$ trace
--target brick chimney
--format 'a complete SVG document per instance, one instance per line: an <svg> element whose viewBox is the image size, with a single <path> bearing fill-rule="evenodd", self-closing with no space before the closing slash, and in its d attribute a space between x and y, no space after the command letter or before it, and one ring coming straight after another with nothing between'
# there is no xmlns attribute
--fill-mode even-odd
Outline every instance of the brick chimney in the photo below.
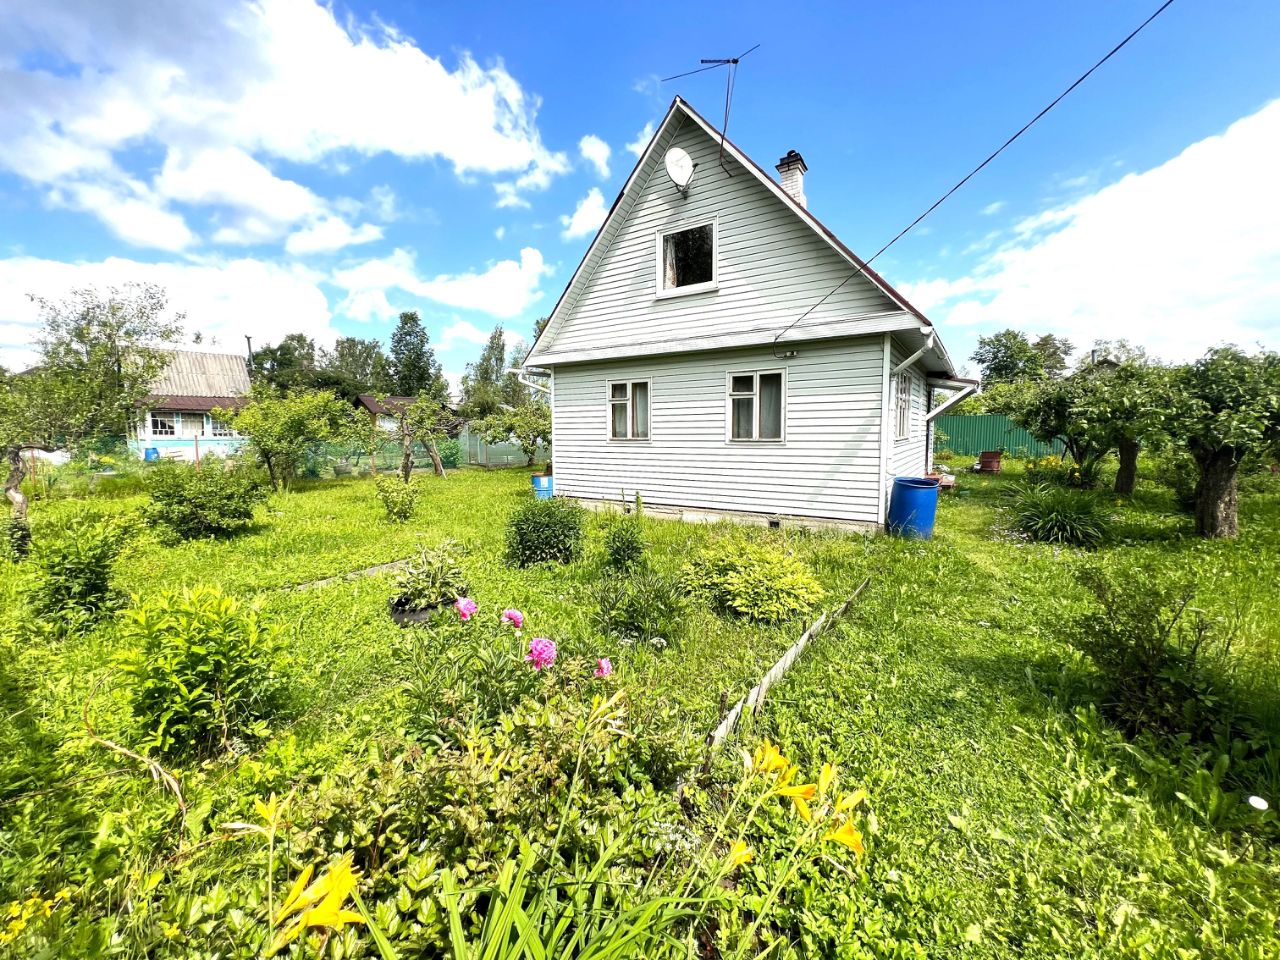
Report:
<svg viewBox="0 0 1280 960"><path fill-rule="evenodd" d="M799 152L793 149L780 159L776 168L779 173L782 189L798 204L802 207L807 207L804 189L804 175L807 171L807 165Z"/></svg>

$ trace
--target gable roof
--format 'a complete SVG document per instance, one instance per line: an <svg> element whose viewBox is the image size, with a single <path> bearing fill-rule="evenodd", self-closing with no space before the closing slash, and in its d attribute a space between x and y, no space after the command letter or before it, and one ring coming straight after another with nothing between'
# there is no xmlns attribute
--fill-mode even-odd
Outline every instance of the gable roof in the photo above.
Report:
<svg viewBox="0 0 1280 960"><path fill-rule="evenodd" d="M144 402L150 409L162 411L206 411L221 407L235 407L250 390L250 381L246 358L236 354L214 353L186 350L172 350L170 360L150 387L151 392Z"/></svg>
<svg viewBox="0 0 1280 960"><path fill-rule="evenodd" d="M722 142L724 152L736 161L855 271L850 277L861 275L900 310L899 322L884 322L867 326L863 333L880 332L895 329L910 330L924 336L933 331L931 321L876 272L863 262L805 207L797 203L780 185L730 140L726 138L685 101L676 96L610 209L587 251L558 300L544 328L525 360L526 366L536 366L541 362L563 362L554 351L555 337L607 251L620 225L631 213L637 198L655 163L658 145L675 125L687 118L718 144ZM804 322L791 327L782 324L760 343L797 341L805 339ZM953 366L942 345L935 337L937 360L950 371ZM707 347L722 345L708 340Z"/></svg>

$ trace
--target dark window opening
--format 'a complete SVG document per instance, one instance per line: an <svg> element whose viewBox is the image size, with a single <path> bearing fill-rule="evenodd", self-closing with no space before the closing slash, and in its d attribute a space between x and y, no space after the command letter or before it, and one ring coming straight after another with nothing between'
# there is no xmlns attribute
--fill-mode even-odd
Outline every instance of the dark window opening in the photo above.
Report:
<svg viewBox="0 0 1280 960"><path fill-rule="evenodd" d="M713 282L715 275L714 252L714 227L710 224L668 234L663 237L663 289L670 289Z"/></svg>

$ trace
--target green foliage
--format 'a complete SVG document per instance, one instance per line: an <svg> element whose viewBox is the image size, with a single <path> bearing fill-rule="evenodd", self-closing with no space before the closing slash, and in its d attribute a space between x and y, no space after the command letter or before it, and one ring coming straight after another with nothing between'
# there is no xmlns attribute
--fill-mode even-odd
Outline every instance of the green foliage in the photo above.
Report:
<svg viewBox="0 0 1280 960"><path fill-rule="evenodd" d="M475 423L474 428L488 444L497 444L513 441L519 445L526 456L528 465L533 466L539 446L548 445L551 440L551 413L548 404L532 400L513 408L500 410Z"/></svg>
<svg viewBox="0 0 1280 960"><path fill-rule="evenodd" d="M711 545L683 567L683 582L690 593L705 600L714 610L756 621L779 622L807 613L822 597L824 591L805 564L794 555L761 545L727 540Z"/></svg>
<svg viewBox="0 0 1280 960"><path fill-rule="evenodd" d="M447 383L430 345L429 336L416 311L406 311L401 313L390 342L392 386L395 395L403 397L429 396L441 403L447 401L449 395Z"/></svg>
<svg viewBox="0 0 1280 960"><path fill-rule="evenodd" d="M259 383L254 385L246 404L234 410L218 410L214 413L248 439L250 448L267 469L277 490L285 490L319 445L352 436L360 429L357 416L352 407L328 391L297 388L282 392L270 386Z"/></svg>
<svg viewBox="0 0 1280 960"><path fill-rule="evenodd" d="M1008 329L986 336L979 336L972 358L979 366L983 383L991 384L1042 379L1045 375L1045 356L1031 344L1026 335L1013 329Z"/></svg>
<svg viewBox="0 0 1280 960"><path fill-rule="evenodd" d="M73 630L96 621L113 607L112 575L114 564L131 530L128 521L77 516L55 536L41 539L30 557L34 575L29 598L34 612L52 626Z"/></svg>
<svg viewBox="0 0 1280 960"><path fill-rule="evenodd" d="M244 468L225 469L215 460L209 460L199 468L184 464L161 464L148 472L146 485L151 499L144 511L147 520L160 525L180 539L227 535L242 529L252 521L255 506L266 500L267 492L259 478Z"/></svg>
<svg viewBox="0 0 1280 960"><path fill-rule="evenodd" d="M645 540L640 522L636 517L625 517L610 524L606 529L604 536L604 545L606 557L606 565L614 571L627 572L644 563Z"/></svg>
<svg viewBox="0 0 1280 960"><path fill-rule="evenodd" d="M412 481L406 482L397 477L380 476L375 481L376 494L383 506L388 520L393 523L402 523L408 521L412 516L422 491L421 484Z"/></svg>
<svg viewBox="0 0 1280 960"><path fill-rule="evenodd" d="M573 501L561 498L527 500L514 513L507 525L507 559L521 567L546 562L569 563L580 557L583 540L583 509Z"/></svg>
<svg viewBox="0 0 1280 960"><path fill-rule="evenodd" d="M634 576L619 575L605 577L598 586L597 607L593 621L594 628L600 633L628 643L638 642L660 648L683 639L687 632L688 601L684 584L677 578L647 570Z"/></svg>
<svg viewBox="0 0 1280 960"><path fill-rule="evenodd" d="M1011 491L1008 505L1012 529L1036 542L1091 548L1098 547L1106 537L1111 523L1111 515L1101 501L1091 493L1041 482L1026 484Z"/></svg>
<svg viewBox="0 0 1280 960"><path fill-rule="evenodd" d="M1066 486L1079 486L1079 468L1055 455L1050 454L1045 456L1029 458L1025 463L1024 470L1027 481L1033 484L1052 484Z"/></svg>
<svg viewBox="0 0 1280 960"><path fill-rule="evenodd" d="M1099 388L1098 378L1085 371L1060 380L1046 381L1009 398L1008 416L1043 444L1061 440L1078 469L1080 487L1089 488L1096 486L1102 461L1113 449L1113 435L1103 422L1079 416L1077 412Z"/></svg>
<svg viewBox="0 0 1280 960"><path fill-rule="evenodd" d="M1187 450L1180 446L1174 446L1160 452L1152 461L1154 479L1172 492L1176 505L1185 512L1192 512L1195 506L1198 472L1195 460Z"/></svg>
<svg viewBox="0 0 1280 960"><path fill-rule="evenodd" d="M457 469L462 462L462 447L460 441L454 438L447 438L440 441L437 445L442 465L447 469Z"/></svg>
<svg viewBox="0 0 1280 960"><path fill-rule="evenodd" d="M453 602L469 593L470 586L461 566L459 545L451 540L446 540L433 548L422 548L418 559L410 561L396 576L396 604L398 609L409 611L429 610Z"/></svg>
<svg viewBox="0 0 1280 960"><path fill-rule="evenodd" d="M121 662L132 693L133 712L150 746L163 753L206 755L231 749L236 742L260 738L267 733L266 721L277 713L283 692L274 661L279 639L278 626L257 610L213 588L199 587L180 593L162 593L122 613L121 639L134 647Z"/></svg>

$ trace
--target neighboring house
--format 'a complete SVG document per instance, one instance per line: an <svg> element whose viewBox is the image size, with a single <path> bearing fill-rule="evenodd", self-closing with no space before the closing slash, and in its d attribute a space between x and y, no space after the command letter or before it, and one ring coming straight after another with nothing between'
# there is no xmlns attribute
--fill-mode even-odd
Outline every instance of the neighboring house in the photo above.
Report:
<svg viewBox="0 0 1280 960"><path fill-rule="evenodd" d="M360 394L357 398L357 407L368 414L380 430L398 438L400 429L398 417L405 409L417 401L417 397L389 396L380 398L374 394ZM456 439L464 428L463 421L458 417L455 408L444 406L445 415L442 425L447 436Z"/></svg>
<svg viewBox="0 0 1280 960"><path fill-rule="evenodd" d="M957 374L931 322L833 236L805 207L803 158L793 150L777 165L783 183L775 181L678 97L631 174L525 362L525 368L551 373L556 492L591 505L640 495L647 508L695 519L732 516L757 522L881 526L893 476L924 474L930 467L929 420L951 404L930 412L933 389L972 390Z"/></svg>
<svg viewBox="0 0 1280 960"><path fill-rule="evenodd" d="M129 448L139 456L151 459L159 457L192 460L209 455L226 456L236 452L244 441L230 426L213 415L213 410L233 408L241 404L251 388L246 358L240 355L176 350L145 401L141 417L128 441Z"/></svg>

